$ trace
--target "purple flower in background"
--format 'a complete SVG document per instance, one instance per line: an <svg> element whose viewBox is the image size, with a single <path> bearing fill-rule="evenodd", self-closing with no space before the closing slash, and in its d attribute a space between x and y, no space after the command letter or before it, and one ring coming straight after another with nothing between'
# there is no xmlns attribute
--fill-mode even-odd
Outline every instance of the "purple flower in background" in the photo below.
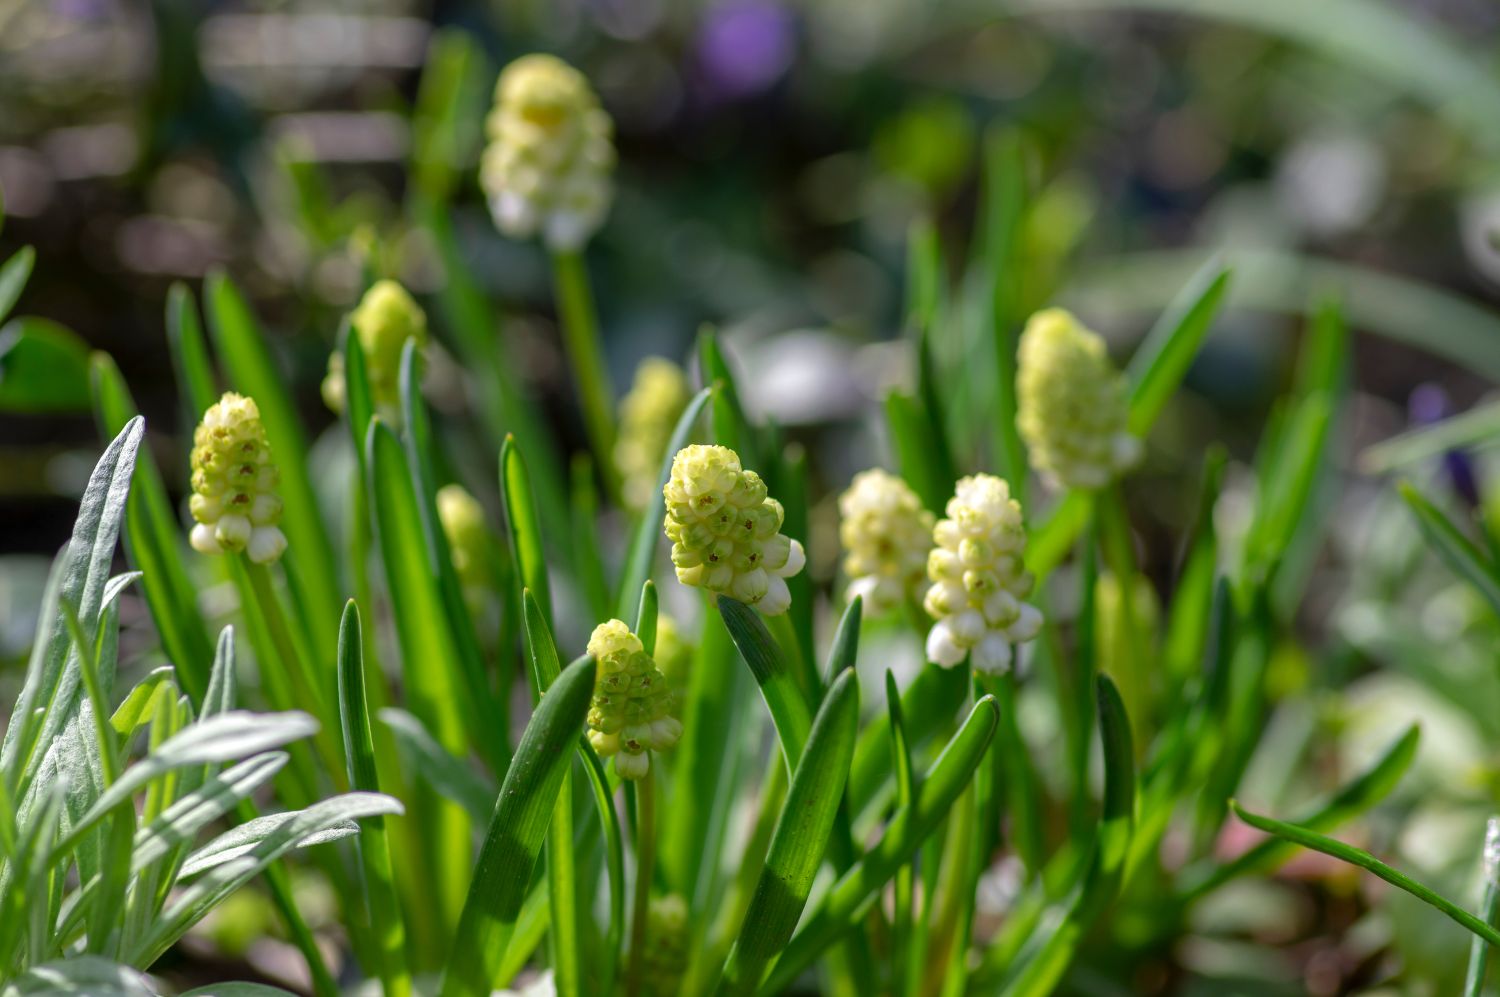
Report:
<svg viewBox="0 0 1500 997"><path fill-rule="evenodd" d="M1468 454L1463 449L1450 449L1443 454L1443 467L1453 491L1472 510L1477 510L1482 503L1474 465ZM1424 426L1439 422L1453 414L1453 408L1445 391L1437 384L1425 383L1414 389L1408 401L1408 416L1414 426Z"/></svg>
<svg viewBox="0 0 1500 997"><path fill-rule="evenodd" d="M714 97L729 99L751 96L768 88L781 78L793 62L796 42L795 18L791 11L774 0L728 0L712 7L705 14L697 39L696 58L705 89Z"/></svg>

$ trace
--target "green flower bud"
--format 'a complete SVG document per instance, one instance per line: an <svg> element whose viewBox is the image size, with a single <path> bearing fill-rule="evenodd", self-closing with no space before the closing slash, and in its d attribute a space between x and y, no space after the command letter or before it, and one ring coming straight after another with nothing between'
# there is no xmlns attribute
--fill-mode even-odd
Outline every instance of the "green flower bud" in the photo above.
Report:
<svg viewBox="0 0 1500 997"><path fill-rule="evenodd" d="M687 969L689 958L689 934L688 909L684 898L676 893L665 896L652 897L649 902L642 953L641 976L642 993L647 997L676 997L681 990L682 978Z"/></svg>
<svg viewBox="0 0 1500 997"><path fill-rule="evenodd" d="M633 385L620 404L620 430L614 450L614 458L623 480L624 498L632 508L641 509L648 504L657 485L661 463L677 421L691 398L687 377L678 365L661 357L648 357L637 367Z"/></svg>
<svg viewBox="0 0 1500 997"><path fill-rule="evenodd" d="M779 533L785 515L779 502L767 496L765 484L755 472L742 469L737 453L723 446L692 445L675 454L670 479L664 489L666 504L665 533L673 541L672 558L679 581L751 604L770 616L785 612L791 601L785 579L796 575L806 563L802 544Z"/></svg>
<svg viewBox="0 0 1500 997"><path fill-rule="evenodd" d="M596 685L588 716L590 742L601 757L615 756L616 769L623 779L643 779L649 770L649 750L663 751L673 747L683 731L680 722L672 715L677 703L669 684L639 640L622 621L611 620L595 628L586 649L597 663Z"/></svg>
<svg viewBox="0 0 1500 997"><path fill-rule="evenodd" d="M671 617L661 613L658 618L655 650L653 656L657 666L667 680L669 687L675 691L680 691L687 685L688 675L695 653L695 648L686 640Z"/></svg>
<svg viewBox="0 0 1500 997"><path fill-rule="evenodd" d="M407 340L415 340L419 351L428 341L425 312L399 283L393 280L380 280L370 287L349 317L362 349L373 404L387 421L398 422L401 409L399 387L401 356ZM346 388L343 355L337 351L330 355L328 370L321 387L323 399L331 410L341 413L346 403Z"/></svg>
<svg viewBox="0 0 1500 997"><path fill-rule="evenodd" d="M1053 308L1032 315L1019 341L1017 382L1018 406L1017 427L1029 447L1032 463L1047 480L1066 488L1093 489L1101 488L1140 459L1141 442L1127 432L1128 403L1124 376L1111 365L1103 339L1083 326L1067 311Z"/></svg>
<svg viewBox="0 0 1500 997"><path fill-rule="evenodd" d="M480 178L496 225L505 235L522 240L538 233L552 251L571 251L582 247L602 223L612 197L611 173L615 162L611 121L583 75L552 55L534 54L515 60L502 71L495 88L495 104L486 121L488 144L482 157Z"/></svg>
<svg viewBox="0 0 1500 997"><path fill-rule="evenodd" d="M270 563L280 558L288 542L278 527L282 506L277 490L279 479L260 414L254 400L229 391L205 413L195 432L191 457L193 493L189 508L196 523L190 534L191 547L205 554L245 551L255 563Z"/></svg>
<svg viewBox="0 0 1500 997"><path fill-rule="evenodd" d="M932 535L936 546L927 557L927 572L932 583L923 602L927 612L938 620L927 635L926 650L928 659L947 668L960 664L967 655L976 669L994 674L1009 669L1013 645L1033 640L1041 628L1042 616L1036 608L1022 602L1030 593L1034 581L1021 563L1026 540L1020 505L1011 497L1007 481L992 475L982 474L961 478L946 508L946 517L934 525Z"/></svg>
<svg viewBox="0 0 1500 997"><path fill-rule="evenodd" d="M900 605L909 596L920 596L926 589L926 571L934 518L903 479L877 468L859 473L839 500L841 541L845 551L844 570L849 579L847 598L862 597L870 612L879 613Z"/></svg>
<svg viewBox="0 0 1500 997"><path fill-rule="evenodd" d="M489 539L482 505L459 484L448 484L437 491L436 500L438 516L449 545L452 563L464 589L482 589L488 586L487 563Z"/></svg>

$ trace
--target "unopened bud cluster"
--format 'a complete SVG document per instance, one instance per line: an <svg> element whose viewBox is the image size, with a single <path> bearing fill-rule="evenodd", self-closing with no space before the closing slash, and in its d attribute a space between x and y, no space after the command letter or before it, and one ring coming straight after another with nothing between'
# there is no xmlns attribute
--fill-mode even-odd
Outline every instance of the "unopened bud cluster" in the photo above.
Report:
<svg viewBox="0 0 1500 997"><path fill-rule="evenodd" d="M687 685L695 649L681 633L673 618L664 614L659 614L653 657L658 668L666 678L670 687L675 691L680 691Z"/></svg>
<svg viewBox="0 0 1500 997"><path fill-rule="evenodd" d="M371 286L349 317L363 354L372 403L378 412L389 421L398 422L401 408L399 382L401 356L408 340L414 340L419 350L426 346L427 326L425 312L397 281L380 280ZM327 373L321 385L322 398L331 410L341 413L347 403L347 392L344 356L337 351L330 355Z"/></svg>
<svg viewBox="0 0 1500 997"><path fill-rule="evenodd" d="M658 484L661 464L677 421L689 402L691 395L686 374L676 363L661 357L648 357L637 367L632 388L621 401L619 425L620 429L614 452L615 461L623 480L624 499L632 508L641 509L649 503Z"/></svg>
<svg viewBox="0 0 1500 997"><path fill-rule="evenodd" d="M932 583L923 604L937 622L929 632L926 647L928 659L948 668L960 664L967 655L976 670L994 673L1006 671L1012 659L1012 645L1033 640L1041 628L1042 616L1036 608L1022 601L1031 593L1033 578L1023 567L1025 542L1021 506L1011 497L1007 481L992 475L980 474L962 478L946 507L946 517L937 522L933 531L934 547L928 557L928 574Z"/></svg>
<svg viewBox="0 0 1500 997"><path fill-rule="evenodd" d="M643 778L649 770L649 750L666 750L675 745L683 730L679 721L671 715L675 705L675 695L638 638L623 621L611 620L596 627L587 646L587 653L597 661L596 685L587 719L591 744L602 757L614 756L616 768L621 778L635 780Z"/></svg>
<svg viewBox="0 0 1500 997"><path fill-rule="evenodd" d="M689 932L688 909L684 898L676 893L665 896L652 897L649 903L642 954L641 977L642 993L647 997L675 997L680 993L682 980L689 962Z"/></svg>
<svg viewBox="0 0 1500 997"><path fill-rule="evenodd" d="M775 616L786 611L792 601L785 579L798 573L806 562L801 544L779 532L785 515L779 502L768 496L766 485L755 471L742 469L738 454L723 446L694 444L679 451L674 458L670 479L664 489L666 504L665 532L673 542L672 559L679 582L725 595Z"/></svg>
<svg viewBox="0 0 1500 997"><path fill-rule="evenodd" d="M926 567L932 543L933 516L903 479L878 468L858 473L839 500L841 541L846 554L843 567L849 579L847 598L861 597L869 610L878 613L899 605L910 596L920 597L926 586Z"/></svg>
<svg viewBox="0 0 1500 997"><path fill-rule="evenodd" d="M552 55L534 54L515 60L503 70L496 85L494 106L486 121L488 144L483 154L480 177L496 226L512 238L528 238L539 232L550 250L569 251L582 247L602 223L612 196L610 175L615 162L611 120L582 74Z"/></svg>
<svg viewBox="0 0 1500 997"><path fill-rule="evenodd" d="M1127 432L1128 403L1124 376L1112 366L1102 337L1084 327L1069 311L1053 308L1033 314L1019 340L1017 380L1018 406L1017 426L1029 448L1033 466L1049 480L1066 488L1093 489L1103 487L1140 458L1141 442Z"/></svg>
<svg viewBox="0 0 1500 997"><path fill-rule="evenodd" d="M280 558L288 543L278 525L283 505L277 491L279 477L256 402L251 399L229 391L208 408L195 431L191 459L193 492L189 508L196 523L189 536L193 549L210 554L245 551L255 563L270 563Z"/></svg>

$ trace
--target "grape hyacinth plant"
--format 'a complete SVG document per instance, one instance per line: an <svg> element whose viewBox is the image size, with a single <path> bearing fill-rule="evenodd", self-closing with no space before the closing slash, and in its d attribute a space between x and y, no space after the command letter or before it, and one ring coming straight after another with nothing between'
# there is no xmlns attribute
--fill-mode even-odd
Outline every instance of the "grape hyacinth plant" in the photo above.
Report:
<svg viewBox="0 0 1500 997"><path fill-rule="evenodd" d="M1447 813L1448 866L1407 871L1397 829L1421 739L1414 709L1384 715L1363 751L1337 755L1327 734L1374 723L1332 694L1380 655L1402 662L1397 706L1433 697L1496 737L1500 513L1480 456L1500 419L1486 409L1411 428L1362 452L1358 464L1410 476L1393 488L1365 481L1383 561L1366 562L1336 521L1355 409L1349 302L1313 302L1287 383L1261 432L1200 452L1164 429L1241 273L1213 259L1190 279L1121 367L1068 303L1045 151L1005 128L987 138L972 238L915 202L904 322L882 405L863 394L827 426L780 417L744 330L702 328L692 360L648 357L617 404L607 352L584 254L607 252L617 163L612 120L585 74L552 55L524 55L501 70L487 118L458 82L482 64L480 47L455 28L434 40L413 130L413 191L398 221L364 232L366 265L326 319L306 370L224 270L168 292L164 337L187 425L143 421L122 370L102 351L80 361L104 449L82 493L72 536L31 601L36 621L0 745L0 997L43 993L409 995L1001 995L1232 992L1223 975L1182 982L1245 941L1232 934L1263 903L1288 924L1323 902L1384 952L1386 899L1350 889L1346 865L1401 890L1466 972L1464 997L1481 997L1500 928L1500 843L1494 766L1464 758L1483 803ZM483 236L513 256L471 253L448 220L463 183L484 192ZM480 270L498 258L537 271L540 299L492 301L512 285ZM427 144L482 130L488 144L444 175ZM0 398L36 343L0 327ZM1455 501L1421 472L1457 452L1473 462ZM235 905L257 912L261 944L225 957ZM24 291L33 255L0 266L0 320ZM1388 960L1372 956L1320 994L1382 984ZM1335 649L1311 647L1307 615L1338 617ZM1387 610L1408 585L1425 599L1416 625ZM204 985L195 973L244 965L258 981ZM1095 301L1078 311L1112 334L1130 321ZM724 87L719 98L772 91L776 73ZM1348 592L1311 598L1326 560ZM1464 670L1440 673L1439 631ZM543 313L514 336L513 315L533 307ZM1301 849L1321 856L1277 873Z"/></svg>

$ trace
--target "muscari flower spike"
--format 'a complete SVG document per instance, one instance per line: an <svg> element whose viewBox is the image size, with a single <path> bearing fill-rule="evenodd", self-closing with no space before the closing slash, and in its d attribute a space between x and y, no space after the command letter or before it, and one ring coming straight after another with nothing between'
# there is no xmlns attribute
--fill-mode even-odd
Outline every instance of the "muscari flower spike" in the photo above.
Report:
<svg viewBox="0 0 1500 997"><path fill-rule="evenodd" d="M587 645L587 653L597 661L596 686L587 719L590 742L601 757L615 756L615 766L622 779L638 780L645 777L649 769L649 751L670 749L682 734L682 724L672 715L677 699L638 637L621 621L613 619L596 627Z"/></svg>
<svg viewBox="0 0 1500 997"><path fill-rule="evenodd" d="M602 223L612 198L611 174L615 161L611 121L583 74L552 55L531 54L508 64L497 81L494 106L486 120L488 143L482 157L480 178L496 225L508 237L524 239L539 233L551 251L573 251L582 247Z"/></svg>
<svg viewBox="0 0 1500 997"><path fill-rule="evenodd" d="M849 579L847 598L861 597L871 612L878 613L898 606L909 596L920 597L925 591L928 553L932 545L933 516L903 479L878 468L859 473L839 499L841 541L845 551L844 570Z"/></svg>
<svg viewBox="0 0 1500 997"><path fill-rule="evenodd" d="M937 621L929 632L926 649L928 659L947 668L960 664L967 655L976 670L1001 674L1011 666L1012 646L1035 639L1043 620L1040 611L1023 601L1030 593L1035 579L1023 569L1025 538L1020 505L1011 497L1007 481L992 475L980 474L962 478L946 507L946 517L935 523L927 568L931 584L924 601L925 608Z"/></svg>
<svg viewBox="0 0 1500 997"><path fill-rule="evenodd" d="M401 409L399 383L401 356L407 340L415 340L419 351L425 346L427 339L426 313L397 281L386 279L371 285L349 317L351 326L357 334L365 360L366 373L374 406L387 421L398 422ZM336 351L330 354L327 373L321 385L322 398L332 411L342 413L346 404L347 394L343 353Z"/></svg>
<svg viewBox="0 0 1500 997"><path fill-rule="evenodd" d="M767 487L756 472L742 468L738 454L723 446L694 444L679 451L674 457L670 479L664 489L666 503L665 532L673 542L672 559L679 581L753 605L768 616L785 612L792 601L785 579L797 574L806 563L802 544L779 532L785 515L781 504L767 495Z"/></svg>
<svg viewBox="0 0 1500 997"><path fill-rule="evenodd" d="M277 491L279 477L255 400L229 391L207 410L195 431L191 457L193 493L189 507L196 524L189 535L192 548L206 554L245 551L253 563L271 563L280 558L288 543L278 525L283 505Z"/></svg>
<svg viewBox="0 0 1500 997"><path fill-rule="evenodd" d="M465 589L481 589L487 585L486 564L488 537L482 505L459 484L448 484L439 489L435 496L438 516L448 544L453 565L460 582Z"/></svg>
<svg viewBox="0 0 1500 997"><path fill-rule="evenodd" d="M672 361L659 357L648 357L638 365L632 387L620 403L619 433L614 450L615 463L622 477L624 498L632 508L641 509L648 504L657 485L661 463L677 421L692 398L686 373Z"/></svg>
<svg viewBox="0 0 1500 997"><path fill-rule="evenodd" d="M1124 376L1111 364L1103 339L1061 308L1038 311L1028 322L1019 342L1017 383L1018 405L1017 427L1028 445L1033 465L1048 481L1066 488L1099 489L1140 460L1141 442L1127 431L1128 402Z"/></svg>

